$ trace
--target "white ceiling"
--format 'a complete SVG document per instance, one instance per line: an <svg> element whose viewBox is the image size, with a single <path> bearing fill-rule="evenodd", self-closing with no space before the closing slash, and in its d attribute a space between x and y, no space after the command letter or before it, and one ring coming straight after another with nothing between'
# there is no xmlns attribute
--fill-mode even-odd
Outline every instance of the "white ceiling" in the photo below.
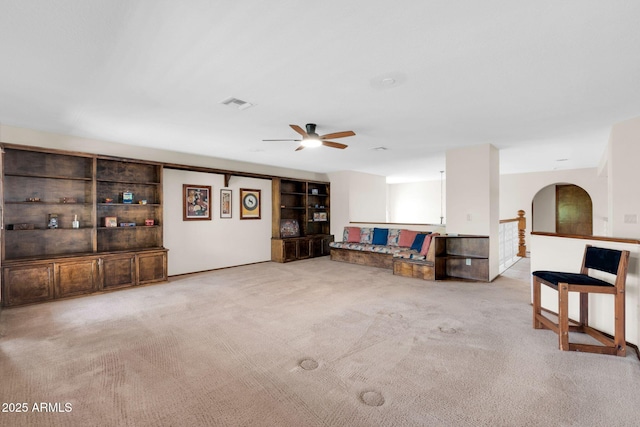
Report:
<svg viewBox="0 0 640 427"><path fill-rule="evenodd" d="M611 124L640 115L640 1L606 0L468 1L298 0L176 1L140 0L0 0L0 123L91 138L319 172L351 170L387 176L389 183L439 178L446 149L488 143L501 149L501 173L509 173L597 166L606 145ZM316 123L320 134L353 129L357 136L337 140L350 145L345 151L323 147L294 152L297 142L261 142L265 139L298 137L287 125ZM231 96L255 105L243 111L220 103ZM395 85L385 85L384 78L394 78Z"/></svg>

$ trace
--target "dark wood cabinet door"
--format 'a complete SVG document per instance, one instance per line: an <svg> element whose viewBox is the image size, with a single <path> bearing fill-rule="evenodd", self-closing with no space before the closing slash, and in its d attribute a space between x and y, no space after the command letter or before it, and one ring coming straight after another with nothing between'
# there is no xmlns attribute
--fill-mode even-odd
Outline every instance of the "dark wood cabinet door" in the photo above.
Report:
<svg viewBox="0 0 640 427"><path fill-rule="evenodd" d="M98 278L98 259L90 259L88 260L75 261L69 262L55 263L55 298L84 294L93 292L97 290Z"/></svg>
<svg viewBox="0 0 640 427"><path fill-rule="evenodd" d="M283 244L283 262L293 261L297 259L297 252L298 242L295 240L286 240L282 242Z"/></svg>
<svg viewBox="0 0 640 427"><path fill-rule="evenodd" d="M137 256L137 264L138 284L142 284L147 283L167 280L167 256L166 251L153 251L155 252L143 253L139 253Z"/></svg>
<svg viewBox="0 0 640 427"><path fill-rule="evenodd" d="M302 239L298 241L298 248L297 259L305 259L310 257L311 249L311 239Z"/></svg>
<svg viewBox="0 0 640 427"><path fill-rule="evenodd" d="M132 286L137 283L136 277L135 258L135 254L129 254L122 256L106 257L102 259L102 289L112 289Z"/></svg>
<svg viewBox="0 0 640 427"><path fill-rule="evenodd" d="M53 263L42 264L23 266L7 267L3 268L3 281L2 286L3 290L2 301L5 306L19 305L52 299L54 294L53 277Z"/></svg>

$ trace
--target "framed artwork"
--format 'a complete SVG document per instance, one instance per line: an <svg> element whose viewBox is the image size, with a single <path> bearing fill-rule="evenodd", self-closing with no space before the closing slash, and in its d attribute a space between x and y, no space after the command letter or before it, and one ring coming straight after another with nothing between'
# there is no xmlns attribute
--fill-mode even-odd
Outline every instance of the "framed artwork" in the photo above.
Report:
<svg viewBox="0 0 640 427"><path fill-rule="evenodd" d="M249 219L261 219L261 190L251 189L240 189L240 220Z"/></svg>
<svg viewBox="0 0 640 427"><path fill-rule="evenodd" d="M183 184L183 220L210 220L212 219L210 207L211 191L211 186Z"/></svg>
<svg viewBox="0 0 640 427"><path fill-rule="evenodd" d="M220 218L232 218L232 190L228 189L220 189Z"/></svg>

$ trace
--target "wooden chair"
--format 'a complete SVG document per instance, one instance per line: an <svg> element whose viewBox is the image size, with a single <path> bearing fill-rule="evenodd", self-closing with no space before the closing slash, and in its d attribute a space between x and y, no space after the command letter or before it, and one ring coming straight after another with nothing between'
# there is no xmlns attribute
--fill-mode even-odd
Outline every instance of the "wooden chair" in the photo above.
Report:
<svg viewBox="0 0 640 427"><path fill-rule="evenodd" d="M629 251L623 251L594 247L590 245L586 246L580 273L572 273L549 271L533 271L533 328L538 329L546 328L558 333L560 350L567 351L580 351L621 356L626 356L625 325L625 286L629 255ZM610 294L614 296L614 313L615 317L613 338L593 328L588 325L588 301L590 293L603 294ZM558 291L558 304L557 323L542 314L541 301L541 283ZM569 292L580 292L580 318L578 322L568 318L568 302ZM569 332L584 332L604 345L581 344L569 342ZM589 275L589 270L598 270L615 275L615 280L613 284Z"/></svg>

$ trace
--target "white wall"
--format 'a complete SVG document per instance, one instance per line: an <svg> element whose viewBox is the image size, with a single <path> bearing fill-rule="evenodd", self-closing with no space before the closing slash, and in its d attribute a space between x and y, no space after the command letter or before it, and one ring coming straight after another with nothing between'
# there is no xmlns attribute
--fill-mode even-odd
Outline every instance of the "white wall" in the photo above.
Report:
<svg viewBox="0 0 640 427"><path fill-rule="evenodd" d="M343 228L351 222L374 222L383 223L387 221L387 189L386 178L382 176L351 171L331 172L328 177L331 184L331 233L335 235L336 241L341 241Z"/></svg>
<svg viewBox="0 0 640 427"><path fill-rule="evenodd" d="M386 177L377 175L357 172L350 172L349 210L350 214L350 221L384 222L387 221L387 192Z"/></svg>
<svg viewBox="0 0 640 427"><path fill-rule="evenodd" d="M334 172L329 174L331 196L330 223L330 231L335 237L335 241L342 241L342 235L344 227L348 225L350 220L349 205L349 198L350 194L349 181L350 172L344 171L339 172Z"/></svg>
<svg viewBox="0 0 640 427"><path fill-rule="evenodd" d="M447 182L435 181L427 181L397 184L388 184L388 202L389 222L404 223L415 223L440 224L441 211L444 218L444 222L446 222L446 195L444 189Z"/></svg>
<svg viewBox="0 0 640 427"><path fill-rule="evenodd" d="M499 160L498 150L489 143L475 146L451 150L446 152L446 167L447 219L446 224L447 233L482 235L490 236L489 272L489 277L492 281L499 273L499 201L500 197Z"/></svg>
<svg viewBox="0 0 640 427"><path fill-rule="evenodd" d="M632 238L640 238L640 199L638 191L639 176L638 169L638 162L640 158L640 117L616 124L612 128L608 147L609 211L609 219L610 235L615 237Z"/></svg>
<svg viewBox="0 0 640 427"><path fill-rule="evenodd" d="M271 180L239 177L231 177L229 187L224 187L224 176L215 174L166 169L163 176L164 224L164 246L169 249L168 266L169 275L181 274L270 260L271 256L271 220L272 216L271 197ZM212 220L183 221L182 206L182 198L183 184L212 185ZM261 220L240 220L240 188L261 189ZM228 188L232 190L232 219L220 218L220 188Z"/></svg>
<svg viewBox="0 0 640 427"><path fill-rule="evenodd" d="M556 233L556 185L550 185L540 190L534 197L532 205L532 214L529 218L532 231Z"/></svg>

